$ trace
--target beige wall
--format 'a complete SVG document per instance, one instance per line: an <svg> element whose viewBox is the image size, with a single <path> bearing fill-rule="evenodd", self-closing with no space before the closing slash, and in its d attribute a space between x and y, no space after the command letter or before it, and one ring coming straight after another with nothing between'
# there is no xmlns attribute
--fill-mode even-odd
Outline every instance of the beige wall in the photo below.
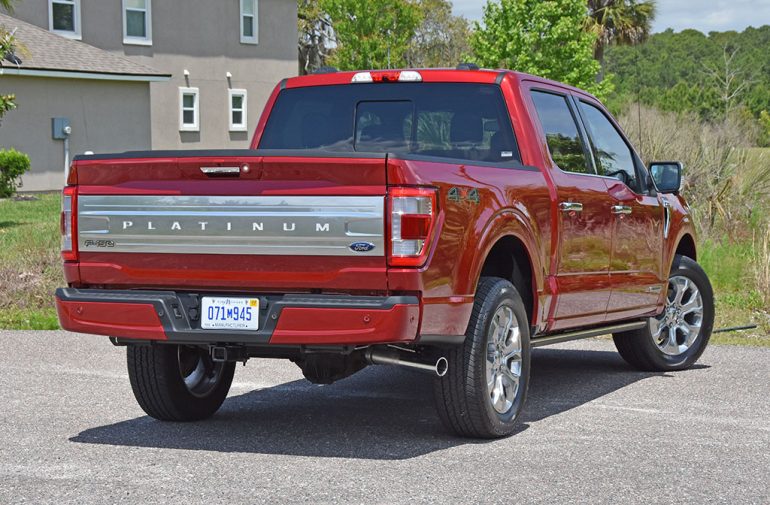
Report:
<svg viewBox="0 0 770 505"><path fill-rule="evenodd" d="M283 78L297 74L296 0L258 0L258 44L241 44L239 28L239 0L152 0L152 46L123 45L121 0L81 0L82 41L129 58L172 76L171 81L151 84L152 130L152 148L159 149L236 148L247 147L260 113L273 87ZM185 68L190 72L189 86L199 88L201 101L200 132L180 132L178 87L187 85L183 75ZM228 126L228 82L225 76L229 71L233 76L229 86L248 90L248 132L230 132ZM14 16L48 29L48 0L25 0L19 3Z"/></svg>
<svg viewBox="0 0 770 505"><path fill-rule="evenodd" d="M64 181L64 153L63 140L52 140L51 117L69 117L72 129L70 148L72 154L80 154L85 151L108 152L149 149L151 145L150 133L147 127L150 123L150 100L148 83L95 80L6 76L0 77L3 90L16 93L19 108L7 114L0 128L0 147L16 149L30 154L32 169L23 178L23 191L34 191L60 189Z"/></svg>

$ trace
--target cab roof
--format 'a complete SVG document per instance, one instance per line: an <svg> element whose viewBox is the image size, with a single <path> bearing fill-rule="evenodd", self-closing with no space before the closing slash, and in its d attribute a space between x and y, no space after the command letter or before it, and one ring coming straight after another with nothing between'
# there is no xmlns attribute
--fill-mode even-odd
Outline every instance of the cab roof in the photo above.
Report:
<svg viewBox="0 0 770 505"><path fill-rule="evenodd" d="M438 68L410 69L391 69L344 71L337 71L333 69L324 70L318 73L284 79L280 84L281 88L291 88L332 85L352 84L354 76L358 74L369 73L373 75L384 74L396 74L402 72L419 73L422 82L450 82L461 83L500 84L504 79L513 80L512 84L517 84L522 81L532 81L559 87L585 95L592 96L591 94L581 89L559 82L526 73L502 69L477 69L473 68L461 69Z"/></svg>

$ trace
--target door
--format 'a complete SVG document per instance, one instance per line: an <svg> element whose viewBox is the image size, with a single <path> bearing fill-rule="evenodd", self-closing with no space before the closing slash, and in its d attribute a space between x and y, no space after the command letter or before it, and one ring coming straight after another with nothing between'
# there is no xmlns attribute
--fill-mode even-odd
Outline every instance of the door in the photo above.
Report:
<svg viewBox="0 0 770 505"><path fill-rule="evenodd" d="M542 129L552 164L550 172L556 187L558 207L558 245L552 266L557 286L557 296L556 307L552 315L553 321L549 329L554 330L603 322L610 296L609 269L611 250L612 216L609 211L612 203L604 178L597 176L589 150L571 99L566 95L550 90L532 90L531 95Z"/></svg>
<svg viewBox="0 0 770 505"><path fill-rule="evenodd" d="M597 169L600 175L607 176L608 193L612 200L612 250L610 264L610 282L612 290L608 307L608 319L620 319L654 311L665 282L662 270L663 226L664 211L658 196L648 187L645 169L625 138L606 112L597 105L581 99L578 106L588 134Z"/></svg>

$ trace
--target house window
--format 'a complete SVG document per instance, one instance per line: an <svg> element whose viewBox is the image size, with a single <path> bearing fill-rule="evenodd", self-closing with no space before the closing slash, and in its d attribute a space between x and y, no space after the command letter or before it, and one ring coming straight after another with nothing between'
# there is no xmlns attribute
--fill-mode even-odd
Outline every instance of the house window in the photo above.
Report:
<svg viewBox="0 0 770 505"><path fill-rule="evenodd" d="M123 22L124 44L143 45L152 45L151 7L151 0L123 0Z"/></svg>
<svg viewBox="0 0 770 505"><path fill-rule="evenodd" d="M49 30L53 32L66 37L81 40L80 0L49 0Z"/></svg>
<svg viewBox="0 0 770 505"><path fill-rule="evenodd" d="M244 89L231 89L229 92L229 109L230 113L229 128L232 131L243 131L247 130L247 91Z"/></svg>
<svg viewBox="0 0 770 505"><path fill-rule="evenodd" d="M257 0L240 0L240 39L241 43L250 44L257 44L258 40L258 7Z"/></svg>
<svg viewBox="0 0 770 505"><path fill-rule="evenodd" d="M198 88L193 88L179 87L180 113L179 127L180 131L199 131L199 92Z"/></svg>

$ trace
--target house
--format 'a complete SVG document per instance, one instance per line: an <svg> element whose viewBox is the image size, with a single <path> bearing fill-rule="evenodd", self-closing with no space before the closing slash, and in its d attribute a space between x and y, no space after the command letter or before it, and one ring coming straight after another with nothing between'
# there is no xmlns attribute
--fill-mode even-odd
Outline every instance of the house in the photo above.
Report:
<svg viewBox="0 0 770 505"><path fill-rule="evenodd" d="M0 127L0 147L15 147L31 155L33 169L23 179L23 191L59 189L64 181L64 139L53 139L52 118L69 119L71 130L68 140L70 155L91 151L102 152L131 149L203 149L248 147L251 134L271 90L282 78L297 74L297 0L24 0L16 4L12 17L0 15L0 23L10 30L17 28L17 39L28 48L19 68L5 61L0 79L0 93L15 93L20 107L7 115ZM59 88L71 89L69 93L59 92Z"/></svg>
<svg viewBox="0 0 770 505"><path fill-rule="evenodd" d="M152 145L151 132L146 126L151 125L150 83L168 81L170 76L148 67L86 44L69 40L32 25L0 14L0 24L13 29L19 42L20 66L5 61L0 69L0 92L15 94L20 108L7 114L0 126L0 148L12 148L29 153L33 169L22 177L21 191L61 189L68 160L72 154L85 151L146 149ZM60 118L59 131L53 132L53 118ZM71 134L62 130L69 125Z"/></svg>

